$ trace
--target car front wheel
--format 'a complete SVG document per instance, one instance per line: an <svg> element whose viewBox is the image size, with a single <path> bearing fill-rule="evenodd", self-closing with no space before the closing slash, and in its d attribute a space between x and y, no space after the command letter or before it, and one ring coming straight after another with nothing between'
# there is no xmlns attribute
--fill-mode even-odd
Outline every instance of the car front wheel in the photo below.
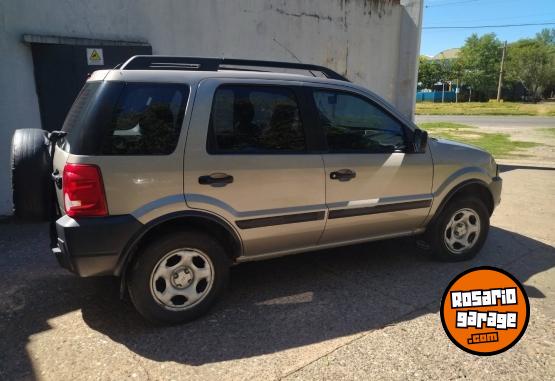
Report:
<svg viewBox="0 0 555 381"><path fill-rule="evenodd" d="M436 258L445 261L461 261L470 259L476 256L484 244L488 234L489 228L489 214L485 206L481 200L474 198L460 198L452 201L446 206L439 216L437 220L433 223L428 232L428 238L432 251Z"/></svg>

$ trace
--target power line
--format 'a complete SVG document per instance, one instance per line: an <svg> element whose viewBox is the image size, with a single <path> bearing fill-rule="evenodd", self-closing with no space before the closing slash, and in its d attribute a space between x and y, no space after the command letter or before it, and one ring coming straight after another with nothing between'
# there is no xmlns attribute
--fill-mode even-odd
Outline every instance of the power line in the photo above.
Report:
<svg viewBox="0 0 555 381"><path fill-rule="evenodd" d="M542 21L530 20L521 20L524 18L533 18L541 16L542 17L548 16L550 17L555 15L555 12L549 12L545 13L538 14L540 13L521 15L505 17L498 17L492 16L487 18L471 19L467 19L463 20L467 23L470 22L487 22L503 20L519 20L523 22L540 22ZM432 26L434 25L429 25Z"/></svg>
<svg viewBox="0 0 555 381"><path fill-rule="evenodd" d="M555 25L555 22L545 22L543 23L533 23L511 24L489 25L462 26L432 26L424 27L421 29L467 29L490 28L503 28L510 27L533 26Z"/></svg>
<svg viewBox="0 0 555 381"><path fill-rule="evenodd" d="M471 2L475 2L479 0L461 0L459 1L455 1L444 3L435 4L431 4L425 5L425 8L436 7L446 6L450 5L463 4Z"/></svg>

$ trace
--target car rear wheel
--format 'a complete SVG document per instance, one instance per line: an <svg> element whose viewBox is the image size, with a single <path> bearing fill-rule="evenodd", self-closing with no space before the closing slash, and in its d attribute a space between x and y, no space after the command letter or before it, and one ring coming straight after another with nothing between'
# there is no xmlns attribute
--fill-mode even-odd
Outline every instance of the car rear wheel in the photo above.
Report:
<svg viewBox="0 0 555 381"><path fill-rule="evenodd" d="M132 302L140 313L147 319L155 323L172 324L193 320L206 312L223 292L227 283L229 268L229 259L220 243L205 233L197 231L174 232L150 243L140 252L131 270L128 287Z"/></svg>
<svg viewBox="0 0 555 381"><path fill-rule="evenodd" d="M53 186L51 178L51 169L49 144L46 131L39 129L17 129L13 135L11 151L12 185L14 212L18 218L33 220L48 220L53 210Z"/></svg>
<svg viewBox="0 0 555 381"><path fill-rule="evenodd" d="M460 198L452 201L446 206L439 216L437 220L433 223L428 232L428 239L433 253L437 259L445 261L458 261L467 260L475 257L485 243L489 229L489 214L485 206L482 201L476 198Z"/></svg>

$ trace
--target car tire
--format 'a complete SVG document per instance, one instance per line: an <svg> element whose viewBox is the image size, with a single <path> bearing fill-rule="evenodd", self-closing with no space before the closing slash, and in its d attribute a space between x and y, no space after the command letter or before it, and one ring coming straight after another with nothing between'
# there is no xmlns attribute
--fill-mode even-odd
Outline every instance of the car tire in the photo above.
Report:
<svg viewBox="0 0 555 381"><path fill-rule="evenodd" d="M476 256L483 246L486 240L489 229L489 213L483 202L480 199L469 197L455 199L449 202L428 230L427 235L431 251L435 258L442 261L454 262L468 260Z"/></svg>
<svg viewBox="0 0 555 381"><path fill-rule="evenodd" d="M51 178L51 164L47 132L40 129L17 129L13 135L11 152L12 185L14 213L18 218L29 220L48 220L53 210L52 202L53 196L53 186Z"/></svg>
<svg viewBox="0 0 555 381"><path fill-rule="evenodd" d="M171 233L149 243L137 253L136 259L132 265L128 282L128 289L131 301L142 316L153 323L160 324L176 324L191 321L206 313L209 309L224 292L228 282L230 262L222 245L216 240L204 232L191 230Z"/></svg>

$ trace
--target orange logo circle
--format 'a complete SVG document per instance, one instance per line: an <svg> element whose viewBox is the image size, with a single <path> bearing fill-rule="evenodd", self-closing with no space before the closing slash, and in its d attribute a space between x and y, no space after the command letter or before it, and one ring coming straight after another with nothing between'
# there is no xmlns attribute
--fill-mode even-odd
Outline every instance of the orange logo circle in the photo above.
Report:
<svg viewBox="0 0 555 381"><path fill-rule="evenodd" d="M466 352L477 355L494 355L507 350L517 343L523 335L528 324L530 312L529 301L524 289L517 279L505 271L494 267L485 266L467 270L453 279L445 291L442 299L440 313L443 326L446 333L453 343Z"/></svg>

